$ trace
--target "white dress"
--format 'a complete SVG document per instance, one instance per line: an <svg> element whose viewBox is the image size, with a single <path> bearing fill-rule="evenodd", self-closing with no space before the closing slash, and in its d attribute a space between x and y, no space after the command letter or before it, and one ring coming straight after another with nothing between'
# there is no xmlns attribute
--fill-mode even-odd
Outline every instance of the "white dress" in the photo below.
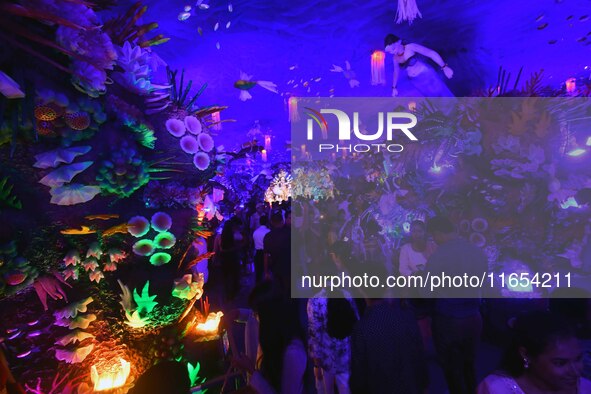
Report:
<svg viewBox="0 0 591 394"><path fill-rule="evenodd" d="M498 374L491 374L482 381L478 387L477 394L526 394L512 377ZM581 377L579 380L578 394L591 394L591 381Z"/></svg>

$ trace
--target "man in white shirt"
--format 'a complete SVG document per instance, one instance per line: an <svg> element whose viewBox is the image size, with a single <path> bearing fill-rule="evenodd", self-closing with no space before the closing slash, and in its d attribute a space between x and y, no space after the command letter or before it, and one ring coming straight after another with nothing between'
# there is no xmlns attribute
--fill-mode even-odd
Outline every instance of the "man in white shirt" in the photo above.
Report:
<svg viewBox="0 0 591 394"><path fill-rule="evenodd" d="M261 215L259 221L260 226L255 230L253 234L253 238L255 250L254 260L255 268L255 272L256 284L263 280L264 272L264 239L266 235L270 230L267 225L268 223L268 217L265 215Z"/></svg>

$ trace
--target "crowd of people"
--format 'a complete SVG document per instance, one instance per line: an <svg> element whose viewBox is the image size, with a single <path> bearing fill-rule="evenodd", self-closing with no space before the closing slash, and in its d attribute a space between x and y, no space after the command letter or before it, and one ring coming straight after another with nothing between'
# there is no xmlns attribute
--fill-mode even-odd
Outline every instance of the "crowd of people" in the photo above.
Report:
<svg viewBox="0 0 591 394"><path fill-rule="evenodd" d="M584 359L591 354L583 346L591 336L591 304L585 300L548 301L543 308L533 308L506 321L505 350L497 368L483 379L476 372L476 363L487 322L482 313L485 302L478 292L464 293L462 297L425 299L419 293L393 298L369 296L361 289L338 289L335 294L324 288L308 299L290 298L291 275L301 273L321 275L355 271L360 265L378 275L412 275L424 272L480 272L486 270L487 259L482 250L458 235L455 225L445 216L436 216L411 222L406 242L400 248L388 245L377 222L371 219L362 224L356 218L364 210L362 202L349 203L296 202L272 207L260 204L249 215L243 211L226 221L217 246L228 301L238 294L240 273L252 262L254 269L255 285L249 298L251 322L249 354L233 354L234 366L247 374L249 386L260 393L449 393L453 394L474 393L591 393L590 370ZM445 387L435 386L429 375L430 354L435 356L445 378ZM299 245L291 251L292 241Z"/></svg>

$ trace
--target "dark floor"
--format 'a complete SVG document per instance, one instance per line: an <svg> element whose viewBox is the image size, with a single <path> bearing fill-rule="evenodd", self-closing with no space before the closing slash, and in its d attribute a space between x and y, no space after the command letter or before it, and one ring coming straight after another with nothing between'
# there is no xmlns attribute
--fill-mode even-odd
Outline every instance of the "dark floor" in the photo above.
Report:
<svg viewBox="0 0 591 394"><path fill-rule="evenodd" d="M227 311L236 308L248 308L247 304L248 296L254 284L254 275L251 273L245 273L241 280L241 291L234 301L230 303L223 302L223 289L219 280L221 274L216 267L211 267L207 293L210 301L212 310L220 310ZM499 346L483 341L478 355L476 368L478 380L481 380L494 369L498 363L501 354L501 350ZM432 346L428 351L430 381L431 381L429 393L434 394L443 394L447 393L443 372L436 361L434 352ZM217 392L219 386L208 392Z"/></svg>

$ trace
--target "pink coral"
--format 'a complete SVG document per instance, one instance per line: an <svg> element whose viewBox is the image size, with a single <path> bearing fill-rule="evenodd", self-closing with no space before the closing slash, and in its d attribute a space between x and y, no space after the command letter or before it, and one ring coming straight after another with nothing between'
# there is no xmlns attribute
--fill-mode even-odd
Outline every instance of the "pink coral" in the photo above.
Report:
<svg viewBox="0 0 591 394"><path fill-rule="evenodd" d="M205 153L204 152L200 152L196 154L195 154L193 162L196 168L202 171L206 170L209 166L210 164L210 160L209 156Z"/></svg>
<svg viewBox="0 0 591 394"><path fill-rule="evenodd" d="M213 149L214 145L214 142L212 138L209 134L205 133L202 133L198 135L197 139L199 143L200 148L205 152L209 152Z"/></svg>
<svg viewBox="0 0 591 394"><path fill-rule="evenodd" d="M186 131L186 129L185 124L181 121L177 119L172 118L167 120L165 126L166 124L166 128L170 134L176 137L180 137L184 135Z"/></svg>
<svg viewBox="0 0 591 394"><path fill-rule="evenodd" d="M192 136L188 136L188 135L181 138L180 143L181 149L186 153L192 154L198 152L199 150L199 144L197 140Z"/></svg>
<svg viewBox="0 0 591 394"><path fill-rule="evenodd" d="M160 232L166 231L170 229L172 225L172 218L167 213L163 212L157 212L152 216L151 221L152 228L157 231Z"/></svg>
<svg viewBox="0 0 591 394"><path fill-rule="evenodd" d="M150 229L148 220L142 216L135 216L129 220L128 225L128 232L135 237L141 237L145 235Z"/></svg>

